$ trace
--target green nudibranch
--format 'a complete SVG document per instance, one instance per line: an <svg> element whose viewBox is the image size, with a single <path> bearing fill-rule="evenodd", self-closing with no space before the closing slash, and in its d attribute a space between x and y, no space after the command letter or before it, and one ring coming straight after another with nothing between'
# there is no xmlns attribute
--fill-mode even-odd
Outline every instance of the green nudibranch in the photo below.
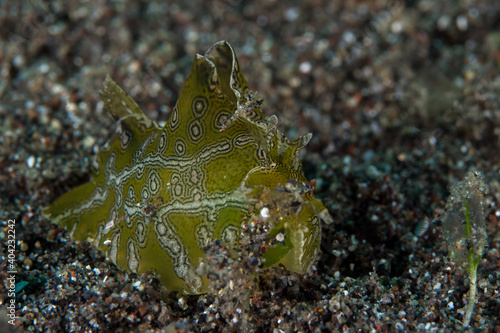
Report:
<svg viewBox="0 0 500 333"><path fill-rule="evenodd" d="M308 133L291 143L277 128L277 117L271 116L267 121L260 109L261 101L248 87L232 48L227 42L221 41L212 46L204 56L197 55L186 83L167 123L162 128L145 116L133 99L108 76L101 92L101 99L118 123L116 132L97 155L91 180L63 195L42 212L48 219L68 230L72 238L78 241L89 240L121 268L138 273L154 271L166 288L193 294L207 292L207 277L198 274L196 268L204 257L203 247L215 238L226 243L237 242L240 235L240 224L258 215L257 207L272 206L266 200L294 201L287 204L290 209L279 211L280 217L273 230L285 230L285 240L277 243L265 256L267 266L282 263L288 270L304 273L313 263L319 248L321 233L320 219L328 222L332 220L326 208L313 197L305 179L298 153L308 142L312 135ZM289 186L300 189L290 195Z"/></svg>

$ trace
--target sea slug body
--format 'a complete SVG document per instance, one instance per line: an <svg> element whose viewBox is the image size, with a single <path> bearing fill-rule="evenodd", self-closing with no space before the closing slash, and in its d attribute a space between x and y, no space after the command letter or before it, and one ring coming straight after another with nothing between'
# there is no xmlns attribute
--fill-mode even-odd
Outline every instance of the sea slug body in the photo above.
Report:
<svg viewBox="0 0 500 333"><path fill-rule="evenodd" d="M248 87L231 46L223 41L212 46L204 56L197 55L188 79L167 123L162 128L145 116L136 103L108 76L100 95L106 107L118 122L117 131L109 141L98 153L91 181L82 185L63 195L42 212L48 219L65 227L73 239L80 241L89 240L100 249L116 264L124 269L138 273L154 271L167 289L194 294L207 292L207 278L197 273L196 268L204 256L203 247L215 239L228 244L238 242L241 224L254 216L271 217L278 204L289 208L279 211L280 218L275 224L275 230L280 230L280 241L265 254L266 265L283 264L288 270L304 273L315 260L321 237L321 219L327 222L332 220L324 206L312 196L312 189L303 174L298 152L310 141L311 133L290 142L277 128L277 119L274 115L267 120L260 109L262 102Z"/></svg>

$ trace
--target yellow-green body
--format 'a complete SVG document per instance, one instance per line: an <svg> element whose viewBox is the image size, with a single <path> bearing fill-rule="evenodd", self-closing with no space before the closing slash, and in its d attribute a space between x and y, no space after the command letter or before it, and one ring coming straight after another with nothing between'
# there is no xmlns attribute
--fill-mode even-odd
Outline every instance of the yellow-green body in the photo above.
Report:
<svg viewBox="0 0 500 333"><path fill-rule="evenodd" d="M248 88L232 49L226 42L218 42L203 56L197 55L187 82L166 125L162 128L145 116L134 101L108 77L100 94L104 104L118 121L117 132L97 155L92 180L62 196L44 210L44 215L55 223L63 225L74 240L89 240L104 252L119 266L130 271L139 273L155 271L167 289L184 291L188 293L201 293L207 290L206 276L197 274L196 269L204 256L202 248L215 239L234 244L239 240L241 223L256 216L256 204L266 207L265 198L288 200L292 195L295 201L294 208L283 212L275 226L286 231L286 241L270 250L265 261L269 264L283 263L287 269L301 273L305 272L315 259L321 236L321 229L318 216L329 221L328 212L320 202L313 198L310 191L298 191L281 195L281 189L292 179L296 185L306 183L297 152L310 140L310 135L306 135L291 143L276 129L276 118L265 119L259 107L260 103Z"/></svg>

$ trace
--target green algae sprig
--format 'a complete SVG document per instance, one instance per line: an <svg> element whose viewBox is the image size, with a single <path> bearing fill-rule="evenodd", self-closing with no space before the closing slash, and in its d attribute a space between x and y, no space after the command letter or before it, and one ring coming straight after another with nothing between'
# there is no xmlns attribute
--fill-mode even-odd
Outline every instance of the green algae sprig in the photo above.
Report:
<svg viewBox="0 0 500 333"><path fill-rule="evenodd" d="M451 194L447 204L447 208L443 221L443 229L444 235L452 260L458 265L465 268L468 274L470 287L469 291L467 308L463 321L464 328L469 325L476 299L477 285L477 269L487 244L487 237L485 217L486 201L484 197L488 192L488 187L484 182L481 172L473 171L468 173L464 180L453 185L450 190Z"/></svg>
<svg viewBox="0 0 500 333"><path fill-rule="evenodd" d="M281 211L276 229L285 230L283 242L277 244L266 258L266 265L282 264L289 270L304 274L312 264L318 251L321 234L320 219L330 223L331 218L326 209L312 194L312 189L300 185L308 183L303 174L298 152L310 141L311 135L307 134L291 142L278 130L276 117L265 118L260 108L262 100L249 89L232 48L227 42L221 41L212 46L204 56L196 55L190 74L168 121L163 128L147 118L130 96L109 77L105 80L101 95L102 101L118 123L118 130L97 155L91 181L63 195L42 212L48 219L65 227L72 238L78 241L88 240L104 252L117 265L132 272L141 273L148 271L156 272L166 289L195 294L207 291L207 276L198 273L196 269L204 258L203 247L216 239L225 244L237 244L240 238L240 225L247 222L258 213L257 202L263 207L275 205L265 199L277 197L262 195L289 188L291 183L306 190L296 190L293 196L282 196L283 204L294 208ZM270 230L271 235L277 234L277 230Z"/></svg>

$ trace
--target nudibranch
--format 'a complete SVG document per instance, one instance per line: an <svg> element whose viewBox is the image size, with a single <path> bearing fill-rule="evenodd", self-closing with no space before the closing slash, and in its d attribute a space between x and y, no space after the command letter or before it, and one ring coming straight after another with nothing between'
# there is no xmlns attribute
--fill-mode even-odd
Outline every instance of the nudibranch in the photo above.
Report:
<svg viewBox="0 0 500 333"><path fill-rule="evenodd" d="M274 244L264 256L266 266L281 264L289 270L303 274L312 265L319 250L321 235L320 220L331 221L331 217L323 204L312 196L312 188L304 177L298 151L308 143L312 135L307 133L291 143L277 128L277 119L274 115L266 119L260 108L262 100L249 89L232 48L227 42L221 41L213 45L204 56L197 55L186 83L168 121L163 128L146 116L132 98L108 76L104 82L100 97L117 122L117 130L96 156L91 180L63 195L42 212L48 219L64 227L72 239L79 241L90 241L101 250L118 266L129 271L139 273L154 271L167 289L194 294L207 292L207 278L196 269L204 257L203 248L212 240L236 244L240 236L240 225L259 215L258 209L269 207L279 211L274 215L278 217L271 234L284 231L284 238Z"/></svg>

